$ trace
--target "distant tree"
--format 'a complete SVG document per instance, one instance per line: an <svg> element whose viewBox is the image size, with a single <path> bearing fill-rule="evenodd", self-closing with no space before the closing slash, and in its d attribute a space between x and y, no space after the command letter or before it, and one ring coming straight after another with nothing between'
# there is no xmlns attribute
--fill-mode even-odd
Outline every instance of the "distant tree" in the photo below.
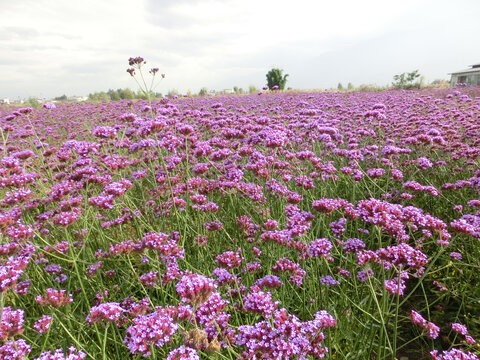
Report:
<svg viewBox="0 0 480 360"><path fill-rule="evenodd" d="M42 106L36 97L29 97L25 102L24 104L27 106L33 107L37 109L38 109Z"/></svg>
<svg viewBox="0 0 480 360"><path fill-rule="evenodd" d="M207 96L208 94L208 89L206 87L202 87L199 92L198 95L201 96Z"/></svg>
<svg viewBox="0 0 480 360"><path fill-rule="evenodd" d="M350 81L347 86L347 89L350 91L354 89L354 86Z"/></svg>
<svg viewBox="0 0 480 360"><path fill-rule="evenodd" d="M88 99L92 101L109 101L110 99L109 95L107 93L103 92L96 92L92 94L90 94L88 95Z"/></svg>
<svg viewBox="0 0 480 360"><path fill-rule="evenodd" d="M267 81L267 85L270 90L277 88L280 90L284 90L287 80L288 74L283 75L283 70L276 68L272 68L266 75Z"/></svg>
<svg viewBox="0 0 480 360"><path fill-rule="evenodd" d="M341 82L339 82L337 86L337 89L340 90L344 90L344 88Z"/></svg>
<svg viewBox="0 0 480 360"><path fill-rule="evenodd" d="M61 96L59 96L54 98L54 100L59 101L65 101L67 100L67 96L65 94Z"/></svg>
<svg viewBox="0 0 480 360"><path fill-rule="evenodd" d="M421 86L421 81L417 82L415 82L416 79L420 77L419 70L415 70L409 73L404 73L397 75L393 76L394 81L392 84L394 88L401 89L405 89L420 88Z"/></svg>
<svg viewBox="0 0 480 360"><path fill-rule="evenodd" d="M249 94L257 93L258 91L257 87L253 85L250 85L249 88Z"/></svg>
<svg viewBox="0 0 480 360"><path fill-rule="evenodd" d="M179 96L179 94L178 90L174 89L170 89L172 90L169 90L167 94L169 98L175 98Z"/></svg>
<svg viewBox="0 0 480 360"><path fill-rule="evenodd" d="M118 93L118 90L116 91L112 89L109 89L107 92L108 97L109 95L110 100L116 101L121 99Z"/></svg>
<svg viewBox="0 0 480 360"><path fill-rule="evenodd" d="M130 89L126 88L127 89L121 89L117 90L118 94L121 99L134 99L135 97L135 96L134 92Z"/></svg>

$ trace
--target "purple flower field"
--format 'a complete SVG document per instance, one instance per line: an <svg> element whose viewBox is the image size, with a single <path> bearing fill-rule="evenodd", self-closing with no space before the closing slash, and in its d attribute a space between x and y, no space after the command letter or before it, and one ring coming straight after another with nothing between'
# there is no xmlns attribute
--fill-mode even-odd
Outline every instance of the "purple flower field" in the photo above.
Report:
<svg viewBox="0 0 480 360"><path fill-rule="evenodd" d="M0 359L72 360L77 359L396 359L478 359L480 327L480 88L368 92L267 92L256 95L89 103L44 104L41 109L0 106Z"/></svg>

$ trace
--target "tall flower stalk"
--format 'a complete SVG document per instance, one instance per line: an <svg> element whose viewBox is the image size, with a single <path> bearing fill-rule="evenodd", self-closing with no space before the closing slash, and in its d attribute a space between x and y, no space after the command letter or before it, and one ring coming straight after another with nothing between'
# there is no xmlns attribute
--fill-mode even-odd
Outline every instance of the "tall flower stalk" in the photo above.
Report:
<svg viewBox="0 0 480 360"><path fill-rule="evenodd" d="M148 85L142 70L143 65L147 62L141 57L132 57L128 60L131 67L126 70L136 82L140 90L145 96L150 106L153 91L158 85L163 78L165 78L165 74L160 74L160 78L156 82L155 80L156 76L159 71L159 68L152 68L148 71L151 75L151 80L149 85ZM138 79L137 72L138 71L139 78Z"/></svg>

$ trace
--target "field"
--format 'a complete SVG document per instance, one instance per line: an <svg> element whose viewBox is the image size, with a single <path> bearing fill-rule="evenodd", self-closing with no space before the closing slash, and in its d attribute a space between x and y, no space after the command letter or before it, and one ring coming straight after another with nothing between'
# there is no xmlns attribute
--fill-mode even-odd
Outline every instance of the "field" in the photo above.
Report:
<svg viewBox="0 0 480 360"><path fill-rule="evenodd" d="M254 95L90 103L46 104L41 109L0 107L0 315L0 359L8 359L220 359L469 359L478 359L480 325L480 88L368 92L267 92Z"/></svg>

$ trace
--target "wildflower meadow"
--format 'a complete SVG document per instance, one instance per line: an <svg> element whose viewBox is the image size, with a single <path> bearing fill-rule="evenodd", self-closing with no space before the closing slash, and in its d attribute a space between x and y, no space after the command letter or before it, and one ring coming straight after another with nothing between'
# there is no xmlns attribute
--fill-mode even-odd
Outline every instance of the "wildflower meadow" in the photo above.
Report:
<svg viewBox="0 0 480 360"><path fill-rule="evenodd" d="M44 104L41 108L0 106L0 360L151 359L435 359L479 360L480 324L480 88L393 90L378 92L299 92L266 91L251 95L208 97L184 97L119 102ZM129 71L148 95L150 77L159 72L142 73L140 58L131 58Z"/></svg>

